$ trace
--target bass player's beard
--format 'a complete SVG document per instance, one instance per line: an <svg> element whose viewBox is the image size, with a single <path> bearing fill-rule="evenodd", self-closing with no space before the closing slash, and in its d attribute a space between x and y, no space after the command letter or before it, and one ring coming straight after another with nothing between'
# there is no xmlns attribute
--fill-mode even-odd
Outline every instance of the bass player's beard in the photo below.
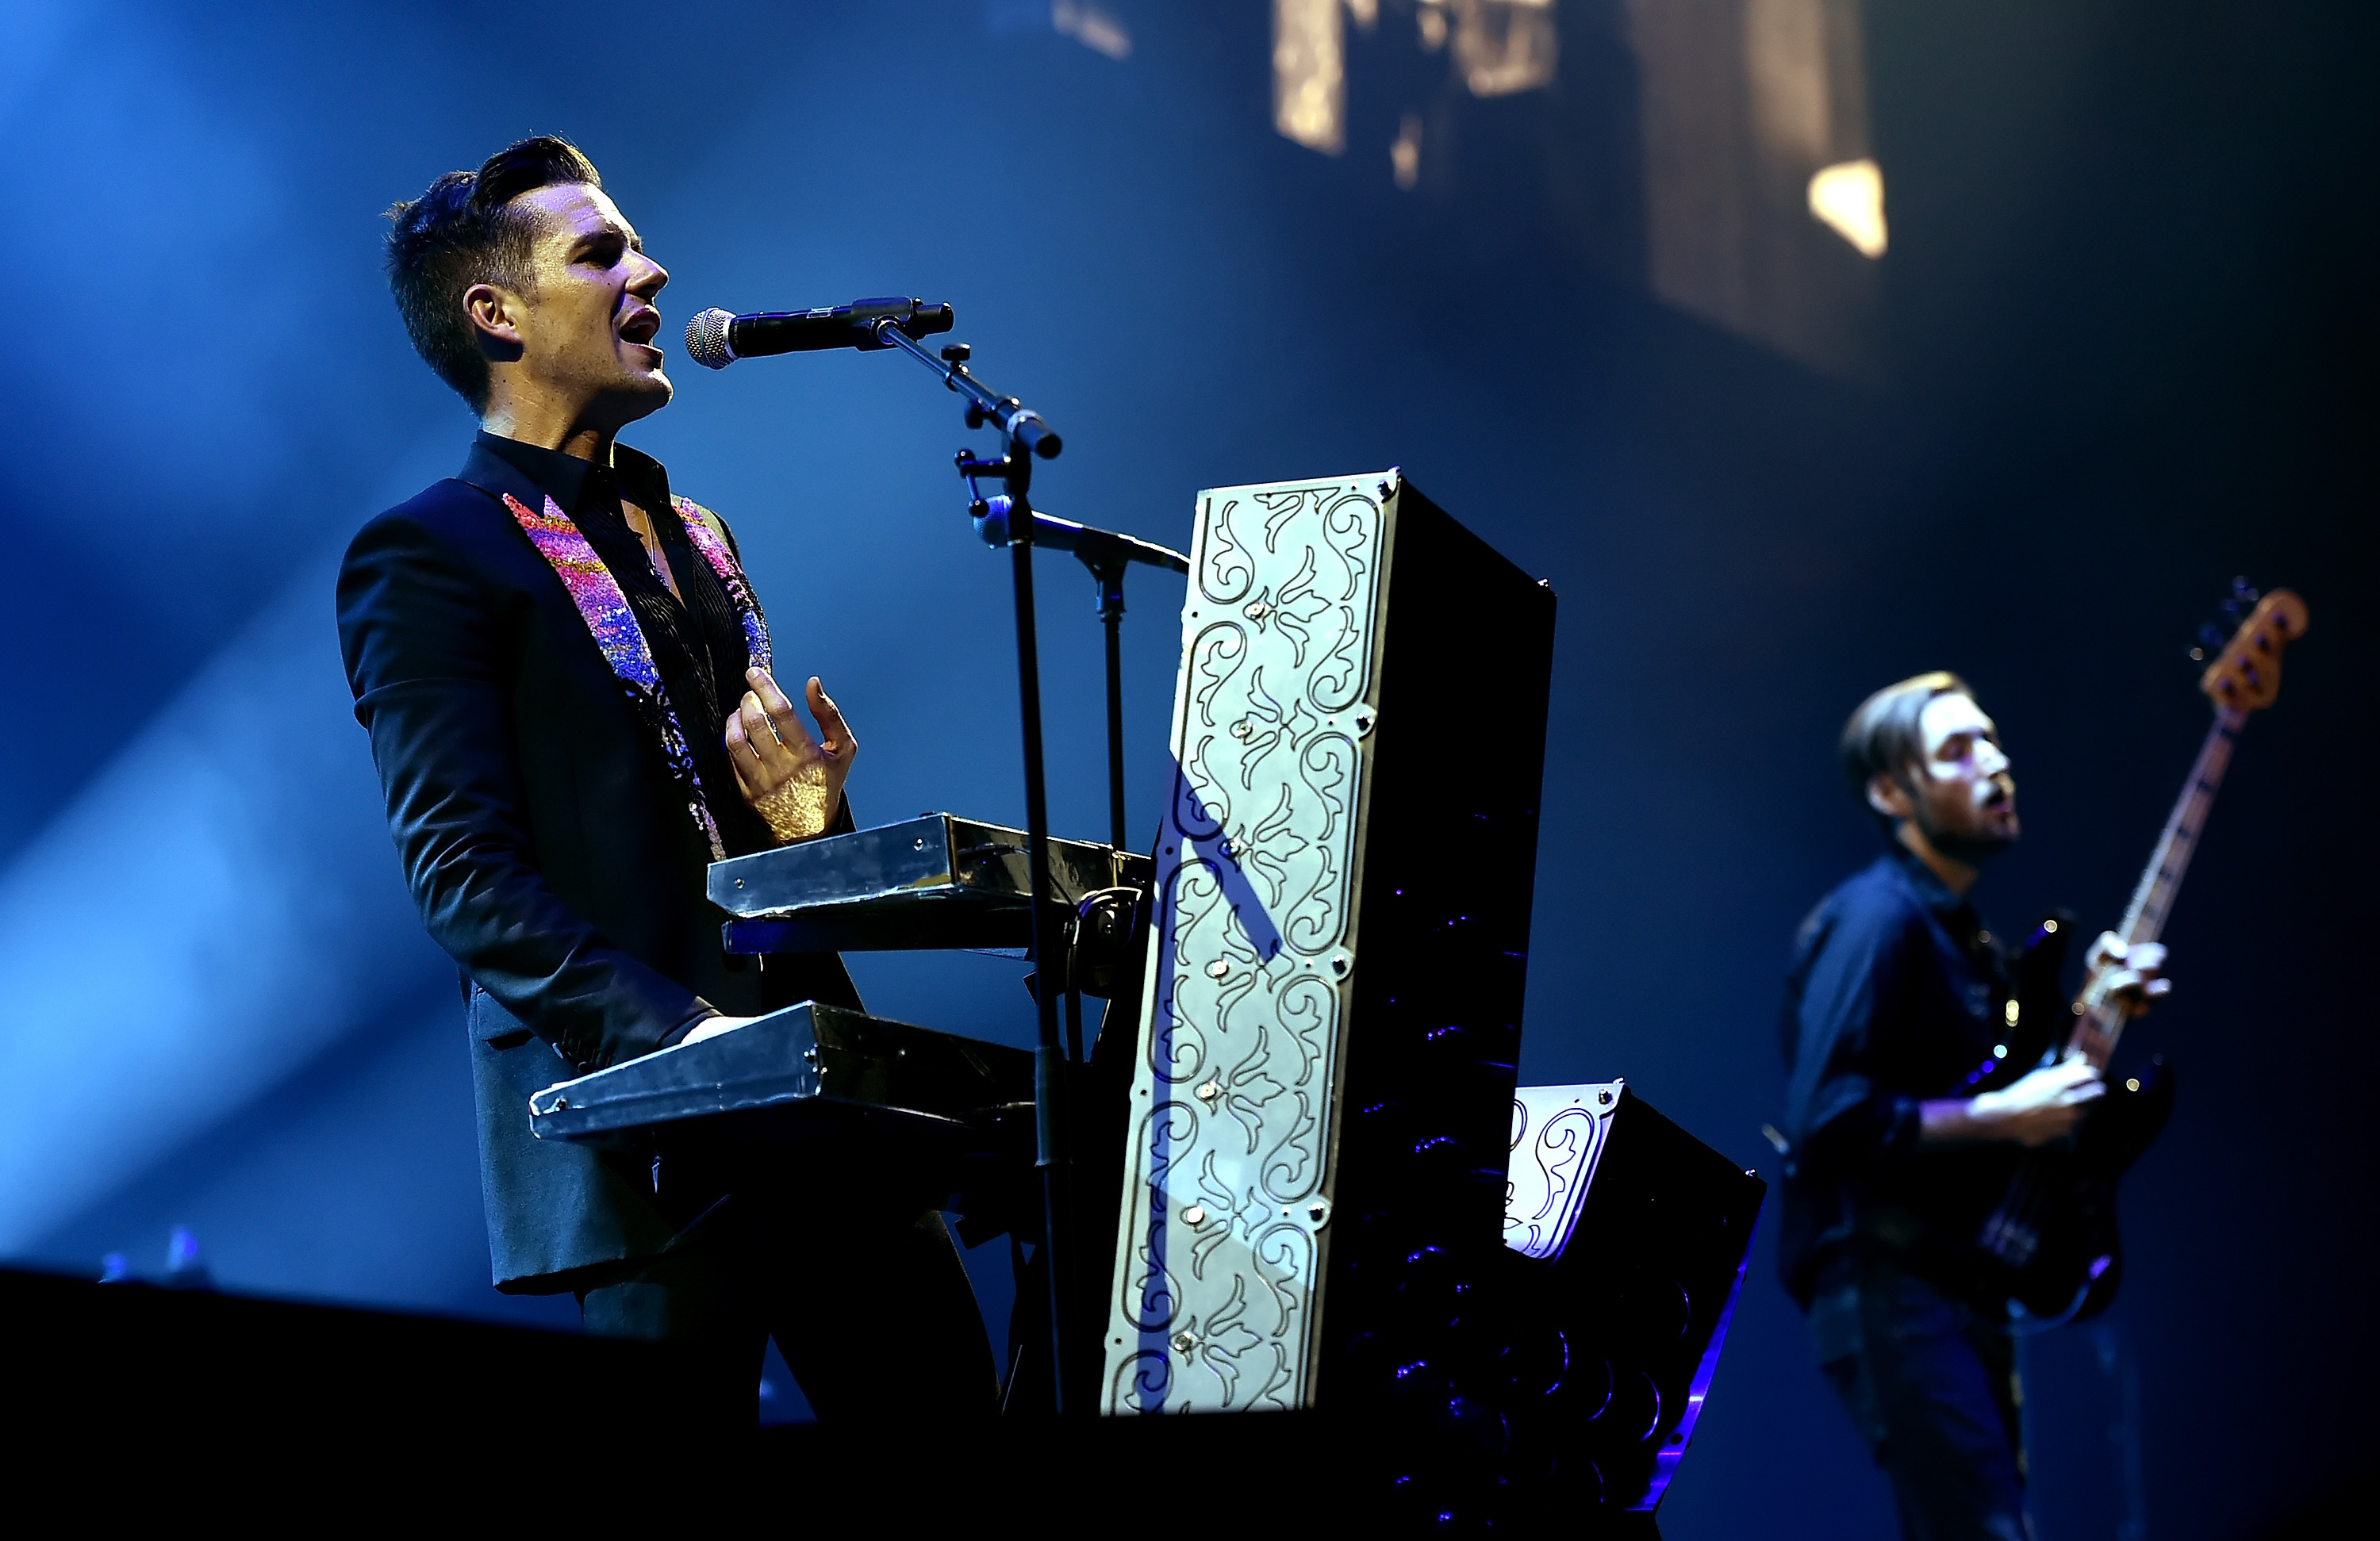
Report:
<svg viewBox="0 0 2380 1541"><path fill-rule="evenodd" d="M2018 837L2014 831L2004 834L1986 831L1953 831L1937 823L1922 799L1916 799L1912 811L1912 820L1930 846L1940 855L1979 869L2014 844Z"/></svg>

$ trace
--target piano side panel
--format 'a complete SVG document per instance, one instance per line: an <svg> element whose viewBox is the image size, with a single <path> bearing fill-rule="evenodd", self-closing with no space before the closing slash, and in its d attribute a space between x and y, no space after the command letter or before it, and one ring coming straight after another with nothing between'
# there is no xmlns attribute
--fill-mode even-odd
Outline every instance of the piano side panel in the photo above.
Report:
<svg viewBox="0 0 2380 1541"><path fill-rule="evenodd" d="M1341 1019L1354 962L1352 891L1376 649L1388 475L1210 491L1199 498L1172 737L1176 776L1157 853L1157 882L1106 1353L1105 1405L1109 1412L1303 1406L1310 1400L1316 1280L1329 1217Z"/></svg>
<svg viewBox="0 0 2380 1541"><path fill-rule="evenodd" d="M1415 1244L1463 1256L1497 1250L1525 954L1553 598L1390 473L1210 491L1199 499L1172 737L1177 774L1162 832L1104 1354L1107 1411L1238 1410L1316 1405L1338 1345L1384 1320L1354 1265L1378 1252L1379 1278Z"/></svg>

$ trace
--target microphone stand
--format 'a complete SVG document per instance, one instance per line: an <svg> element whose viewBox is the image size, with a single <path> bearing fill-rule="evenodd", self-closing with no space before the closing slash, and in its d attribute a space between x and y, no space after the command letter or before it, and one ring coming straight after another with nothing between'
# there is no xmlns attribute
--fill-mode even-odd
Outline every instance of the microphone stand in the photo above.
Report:
<svg viewBox="0 0 2380 1541"><path fill-rule="evenodd" d="M1087 552L1082 556L1100 588L1099 613L1105 632L1105 667L1111 844L1118 853L1128 849L1124 794L1124 773L1120 634L1124 607L1123 582L1125 564L1120 557L1095 562Z"/></svg>
<svg viewBox="0 0 2380 1541"><path fill-rule="evenodd" d="M953 345L939 358L887 316L868 326L880 346L904 350L941 376L946 388L965 396L969 428L993 424L1001 432L1004 455L998 461L978 461L964 449L956 456L961 475L1003 479L1020 516L1011 522L1011 544L1027 824L1027 857L1032 920L1030 942L1038 1017L1035 1056L1036 1158L1043 1210L1042 1260L1047 1282L1052 1411L1062 1417L1067 1413L1062 1283L1073 1238L1067 1234L1065 1051L1060 1030L1059 996L1072 971L1054 940L1033 572L1029 491L1033 457L1054 458L1062 447L1057 433L1015 398L998 395L973 379L965 367L965 346Z"/></svg>
<svg viewBox="0 0 2380 1541"><path fill-rule="evenodd" d="M1187 576L1190 563L1184 553L1127 535L1076 524L1029 509L1026 516L1041 532L1039 542L1073 552L1093 576L1100 595L1099 613L1105 628L1109 785L1111 846L1120 852L1128 848L1123 786L1120 625L1125 608L1123 584L1126 566L1136 561ZM978 495L971 509L978 533L991 546L1009 543L1011 521L1017 516L1013 498L983 499Z"/></svg>

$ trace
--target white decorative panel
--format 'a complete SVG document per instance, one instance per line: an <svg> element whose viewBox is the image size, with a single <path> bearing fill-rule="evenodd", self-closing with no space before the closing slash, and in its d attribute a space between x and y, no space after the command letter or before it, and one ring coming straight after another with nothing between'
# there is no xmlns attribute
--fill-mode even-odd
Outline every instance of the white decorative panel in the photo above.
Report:
<svg viewBox="0 0 2380 1541"><path fill-rule="evenodd" d="M1395 473L1210 491L1199 498L1171 746L1179 770L1157 855L1156 898L1105 1363L1108 1413L1298 1407L1310 1401L1316 1299L1331 1207L1343 1009L1356 955L1352 898L1357 878L1366 736L1372 730L1384 506L1399 483Z"/></svg>
<svg viewBox="0 0 2380 1541"><path fill-rule="evenodd" d="M1515 1094L1503 1235L1505 1245L1527 1256L1550 1261L1559 1257L1569 1242L1607 1141L1611 1121L1625 1084L1618 1080L1606 1084L1518 1087Z"/></svg>

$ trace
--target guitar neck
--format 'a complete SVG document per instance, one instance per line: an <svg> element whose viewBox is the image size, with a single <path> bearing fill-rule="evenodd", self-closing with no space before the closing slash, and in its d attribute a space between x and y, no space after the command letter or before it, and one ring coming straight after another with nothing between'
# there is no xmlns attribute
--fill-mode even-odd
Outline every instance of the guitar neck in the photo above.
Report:
<svg viewBox="0 0 2380 1541"><path fill-rule="evenodd" d="M2216 793L2228 766L2237 736L2248 717L2246 710L2220 708L2115 934L2127 944L2155 941L2161 935ZM2093 1063L2104 1070L2113 1054L2126 1020L2120 1009L2086 998L2076 1003L2077 1021L2072 1042Z"/></svg>

